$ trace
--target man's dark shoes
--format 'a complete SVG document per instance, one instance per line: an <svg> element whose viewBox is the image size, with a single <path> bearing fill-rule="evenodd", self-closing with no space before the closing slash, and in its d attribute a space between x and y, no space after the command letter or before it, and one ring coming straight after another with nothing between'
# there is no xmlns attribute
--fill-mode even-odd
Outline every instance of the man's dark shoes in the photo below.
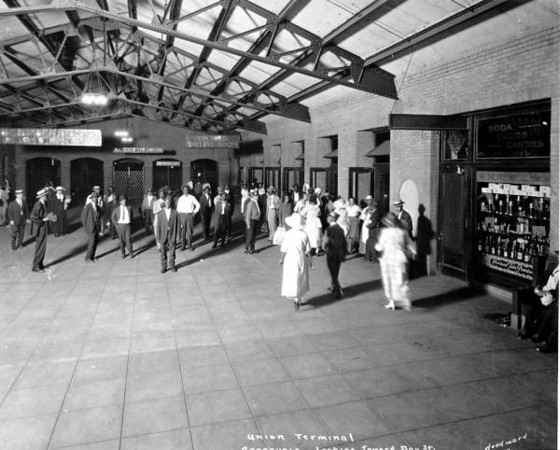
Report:
<svg viewBox="0 0 560 450"><path fill-rule="evenodd" d="M177 272L177 270L176 266L172 266L170 270L173 272Z"/></svg>
<svg viewBox="0 0 560 450"><path fill-rule="evenodd" d="M166 269L164 268L162 268L160 272L163 274L166 273Z"/></svg>

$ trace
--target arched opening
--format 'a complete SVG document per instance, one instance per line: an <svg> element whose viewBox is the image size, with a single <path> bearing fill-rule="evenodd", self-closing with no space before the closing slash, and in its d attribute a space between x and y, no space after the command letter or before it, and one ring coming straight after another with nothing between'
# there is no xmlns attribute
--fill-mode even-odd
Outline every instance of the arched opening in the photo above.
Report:
<svg viewBox="0 0 560 450"><path fill-rule="evenodd" d="M164 186L168 186L174 190L180 191L183 182L182 165L181 161L175 160L167 159L165 160L158 160L153 163L153 188L158 189Z"/></svg>
<svg viewBox="0 0 560 450"><path fill-rule="evenodd" d="M54 186L61 184L61 161L53 158L40 157L32 159L26 161L26 194L30 203L34 203L35 196L37 191L44 187L47 183L52 182Z"/></svg>
<svg viewBox="0 0 560 450"><path fill-rule="evenodd" d="M113 184L115 192L117 196L124 194L130 203L139 203L142 201L144 193L144 162L140 160L132 158L125 158L113 162Z"/></svg>
<svg viewBox="0 0 560 450"><path fill-rule="evenodd" d="M216 161L207 159L200 159L192 162L191 165L191 179L195 185L198 183L202 184L206 183L210 183L213 191L219 184L219 178L218 165Z"/></svg>
<svg viewBox="0 0 560 450"><path fill-rule="evenodd" d="M103 161L92 158L80 158L71 161L71 184L70 188L75 204L83 203L92 190L92 187L96 185L103 186Z"/></svg>

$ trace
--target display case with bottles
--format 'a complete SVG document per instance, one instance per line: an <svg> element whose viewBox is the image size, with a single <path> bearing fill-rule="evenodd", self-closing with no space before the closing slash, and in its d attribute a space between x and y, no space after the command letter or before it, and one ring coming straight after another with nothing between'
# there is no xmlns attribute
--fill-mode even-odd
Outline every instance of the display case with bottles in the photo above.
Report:
<svg viewBox="0 0 560 450"><path fill-rule="evenodd" d="M550 211L550 186L542 184L527 184L497 183L485 181L477 183L476 251L481 272L492 271L529 282L537 278L549 251Z"/></svg>

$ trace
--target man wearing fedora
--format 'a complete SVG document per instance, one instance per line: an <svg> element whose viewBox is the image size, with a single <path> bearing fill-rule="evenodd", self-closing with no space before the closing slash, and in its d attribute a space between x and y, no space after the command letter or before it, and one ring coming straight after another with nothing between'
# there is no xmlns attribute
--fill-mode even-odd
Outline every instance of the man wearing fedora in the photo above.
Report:
<svg viewBox="0 0 560 450"><path fill-rule="evenodd" d="M257 190L255 189L250 192L250 199L246 205L245 210L246 239L244 252L247 254L251 254L255 253L255 244L258 231L258 225L260 220L261 214L260 208L258 202L259 195Z"/></svg>
<svg viewBox="0 0 560 450"><path fill-rule="evenodd" d="M175 265L176 241L180 232L180 221L179 216L175 210L171 206L172 199L171 195L167 195L164 199L163 208L156 214L154 227L157 246L160 252L161 269L161 273L166 273L168 266L174 272L178 271Z"/></svg>
<svg viewBox="0 0 560 450"><path fill-rule="evenodd" d="M64 193L65 189L61 186L56 187L56 194L53 200L54 207L53 210L57 217L57 221L52 226L55 238L66 234L67 228L67 213L66 211L69 203Z"/></svg>
<svg viewBox="0 0 560 450"><path fill-rule="evenodd" d="M273 186L269 186L267 190L266 212L266 216L268 227L269 235L268 240L272 243L274 235L278 226L278 212L280 205L280 199L275 193L275 189Z"/></svg>
<svg viewBox="0 0 560 450"><path fill-rule="evenodd" d="M30 214L30 219L32 222L32 233L36 238L36 242L32 270L34 272L44 272L44 259L46 251L48 228L48 221L54 221L54 216L48 214L46 204L47 200L48 190L44 188L37 192L37 200Z"/></svg>
<svg viewBox="0 0 560 450"><path fill-rule="evenodd" d="M154 220L153 205L156 200L153 190L149 188L146 195L144 196L142 205L141 207L142 211L142 215L144 219L145 234L150 235L153 231L153 224Z"/></svg>
<svg viewBox="0 0 560 450"><path fill-rule="evenodd" d="M86 249L85 262L93 263L96 261L95 254L101 228L101 217L102 213L98 205L99 194L94 190L90 196L90 200L84 207L81 214L81 222L84 228L84 230L88 238L87 251Z"/></svg>
<svg viewBox="0 0 560 450"><path fill-rule="evenodd" d="M131 239L131 225L133 218L131 207L126 204L126 197L121 194L119 198L119 205L114 210L111 217L111 221L116 229L118 237L122 260L126 257L126 253L125 249L128 249L128 252L131 259L134 257Z"/></svg>
<svg viewBox="0 0 560 450"><path fill-rule="evenodd" d="M401 227L407 232L410 238L412 238L413 223L410 215L407 211L403 209L404 202L399 199L393 203L394 211L397 218Z"/></svg>
<svg viewBox="0 0 560 450"><path fill-rule="evenodd" d="M16 250L21 247L23 247L23 240L25 232L25 226L28 221L28 207L26 202L23 198L23 190L19 189L15 191L16 199L9 203L8 208L8 218L11 232L10 235L11 249Z"/></svg>

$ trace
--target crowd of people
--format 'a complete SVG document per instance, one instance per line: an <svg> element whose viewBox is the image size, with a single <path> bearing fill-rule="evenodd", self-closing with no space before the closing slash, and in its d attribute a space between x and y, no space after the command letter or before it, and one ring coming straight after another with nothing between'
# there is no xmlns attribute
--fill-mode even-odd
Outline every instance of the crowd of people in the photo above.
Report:
<svg viewBox="0 0 560 450"><path fill-rule="evenodd" d="M194 228L199 221L203 240L212 242L212 248L225 247L232 239L232 219L237 203L243 220L245 237L244 254L256 254L259 250L255 248L258 235L265 232L268 243L280 245L282 272L281 295L293 299L294 309L299 310L303 297L309 290L309 269L313 268L313 257L324 255L331 278L329 289L337 299L344 295L339 279L341 265L348 255L358 254L367 261L379 262L387 309L411 310L410 271L420 245L412 236L413 222L401 199L392 203L392 211L386 211L370 194L362 200L332 196L306 184L301 187L297 185L279 197L272 185L266 189L260 184L242 186L238 203L230 186L218 186L213 196L211 184L205 183L197 191L190 181L179 193L167 187L147 191L139 209L145 234L154 236L160 255L161 272L177 272L176 251L195 250ZM10 187L5 185L0 193L4 221L10 225L10 246L15 251L22 246L26 223L31 223L31 233L35 238L35 251L32 266L32 272L43 272L47 236L50 230L56 238L67 233L67 212L71 199L62 186L55 187L50 183L37 193L37 199L30 212L21 190L16 190L14 199L9 201ZM97 243L106 234L118 241L122 259L135 257L131 237L134 212L125 195L116 195L111 186L103 196L100 186L94 186L81 211L80 220L87 237L86 262L95 263ZM557 324L558 267L545 286L534 291L541 301L529 311L525 327L519 336L540 343L539 351L547 352L556 347L556 333L550 331Z"/></svg>

